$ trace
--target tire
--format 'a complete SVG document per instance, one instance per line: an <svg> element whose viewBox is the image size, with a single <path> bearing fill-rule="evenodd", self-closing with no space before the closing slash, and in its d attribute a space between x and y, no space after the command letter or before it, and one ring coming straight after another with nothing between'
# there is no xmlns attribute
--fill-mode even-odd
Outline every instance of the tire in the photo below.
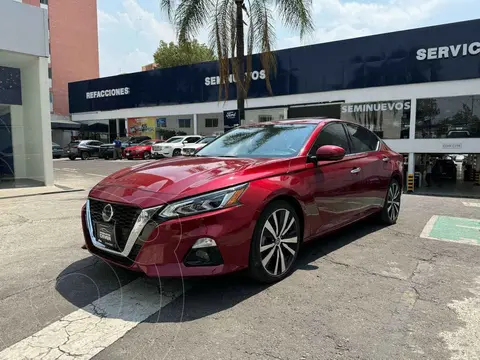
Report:
<svg viewBox="0 0 480 360"><path fill-rule="evenodd" d="M396 223L400 212L401 198L402 191L399 183L396 179L392 179L390 182L385 199L384 205L381 211L377 215L377 219L381 224L388 225L392 225Z"/></svg>
<svg viewBox="0 0 480 360"><path fill-rule="evenodd" d="M73 161L76 159L76 156L71 156L70 154L69 159Z"/></svg>
<svg viewBox="0 0 480 360"><path fill-rule="evenodd" d="M146 160L152 159L151 158L151 153L147 151L146 150L143 154L143 159Z"/></svg>
<svg viewBox="0 0 480 360"><path fill-rule="evenodd" d="M173 152L172 156L174 157L176 156L180 156L181 154L181 150L179 149L175 149Z"/></svg>
<svg viewBox="0 0 480 360"><path fill-rule="evenodd" d="M268 205L262 213L257 222L251 243L249 263L249 272L251 277L255 280L262 283L272 283L277 282L285 278L293 271L302 240L303 228L298 215L294 207L287 202L283 201L275 201ZM271 232L284 233L279 238Z"/></svg>
<svg viewBox="0 0 480 360"><path fill-rule="evenodd" d="M89 153L85 151L81 153L81 159L84 160L88 160L89 156Z"/></svg>

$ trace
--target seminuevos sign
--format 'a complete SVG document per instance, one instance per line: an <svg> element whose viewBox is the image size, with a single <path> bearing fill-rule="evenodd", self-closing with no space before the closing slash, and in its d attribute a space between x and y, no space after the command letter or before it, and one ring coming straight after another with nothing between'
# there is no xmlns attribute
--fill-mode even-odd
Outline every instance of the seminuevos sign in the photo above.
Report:
<svg viewBox="0 0 480 360"><path fill-rule="evenodd" d="M340 112L345 113L367 112L376 111L388 111L398 110L396 111L409 110L411 107L411 101L399 101L397 102L383 102L371 103L357 104L343 105Z"/></svg>
<svg viewBox="0 0 480 360"><path fill-rule="evenodd" d="M261 69L263 70L257 71L253 71L251 74L251 79L255 81L259 80L265 80L266 76L265 70ZM205 86L220 85L220 76L216 76L212 77L206 77L205 80ZM232 83L236 82L233 74L229 74L229 82ZM245 76L248 76L248 73L245 73Z"/></svg>

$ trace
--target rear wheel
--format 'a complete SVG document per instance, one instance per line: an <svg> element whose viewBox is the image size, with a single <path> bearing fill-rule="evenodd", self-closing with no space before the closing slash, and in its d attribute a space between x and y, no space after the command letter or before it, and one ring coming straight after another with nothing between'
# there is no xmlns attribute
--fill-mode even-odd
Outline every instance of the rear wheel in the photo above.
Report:
<svg viewBox="0 0 480 360"><path fill-rule="evenodd" d="M75 161L76 157L71 155L70 154L69 159L73 161L74 159Z"/></svg>
<svg viewBox="0 0 480 360"><path fill-rule="evenodd" d="M401 188L399 183L396 179L392 179L389 186L386 197L384 205L382 209L378 214L378 220L382 223L388 225L392 225L396 223L399 215L400 210L401 198Z"/></svg>
<svg viewBox="0 0 480 360"><path fill-rule="evenodd" d="M290 274L293 270L295 261L297 257L300 247L302 230L298 215L293 207L287 201L275 201L268 206L261 215L256 225L251 245L249 269L251 277L260 282L265 283L273 283L281 280Z"/></svg>
<svg viewBox="0 0 480 360"><path fill-rule="evenodd" d="M176 149L173 151L173 155L171 156L179 156L181 155L181 151L180 149Z"/></svg>
<svg viewBox="0 0 480 360"><path fill-rule="evenodd" d="M149 160L151 157L151 153L147 151L143 153L143 159L145 160Z"/></svg>

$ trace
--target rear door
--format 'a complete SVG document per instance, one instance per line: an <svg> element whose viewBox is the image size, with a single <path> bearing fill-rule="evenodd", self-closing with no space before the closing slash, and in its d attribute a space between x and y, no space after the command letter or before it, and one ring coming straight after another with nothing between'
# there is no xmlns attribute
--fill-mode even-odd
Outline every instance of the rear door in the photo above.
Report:
<svg viewBox="0 0 480 360"><path fill-rule="evenodd" d="M349 222L356 214L357 203L354 185L360 175L356 169L355 158L348 155L351 153L349 141L343 124L339 122L327 123L321 131L309 152L309 156L314 155L320 146L329 145L334 145L339 146L345 149L347 156L338 161L318 161L317 167L307 170L312 172L309 177L310 185L314 194L314 199L318 213L318 220L311 230L313 234L319 235L340 226L345 223Z"/></svg>
<svg viewBox="0 0 480 360"><path fill-rule="evenodd" d="M350 156L354 156L356 165L360 170L358 180L355 185L356 191L358 195L359 206L358 210L361 215L383 206L392 171L392 161L386 152L381 151L381 141L374 133L363 127L355 124L345 123L345 127L350 141L352 152Z"/></svg>

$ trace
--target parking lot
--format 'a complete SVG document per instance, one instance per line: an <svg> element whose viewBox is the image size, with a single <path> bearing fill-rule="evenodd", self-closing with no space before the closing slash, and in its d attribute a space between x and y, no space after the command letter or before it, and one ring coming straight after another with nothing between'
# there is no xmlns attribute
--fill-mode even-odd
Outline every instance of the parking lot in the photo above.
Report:
<svg viewBox="0 0 480 360"><path fill-rule="evenodd" d="M301 252L295 272L283 281L271 286L254 284L242 273L218 278L200 279L148 279L108 265L81 248L83 240L79 213L90 188L104 177L121 168L145 161L54 160L56 182L59 187L87 190L60 194L0 200L3 215L0 221L0 260L4 266L0 279L0 359L213 359L480 359L480 220L480 204L477 200L403 195L401 214L397 224L390 227L380 227L368 220L340 232L306 245Z"/></svg>

